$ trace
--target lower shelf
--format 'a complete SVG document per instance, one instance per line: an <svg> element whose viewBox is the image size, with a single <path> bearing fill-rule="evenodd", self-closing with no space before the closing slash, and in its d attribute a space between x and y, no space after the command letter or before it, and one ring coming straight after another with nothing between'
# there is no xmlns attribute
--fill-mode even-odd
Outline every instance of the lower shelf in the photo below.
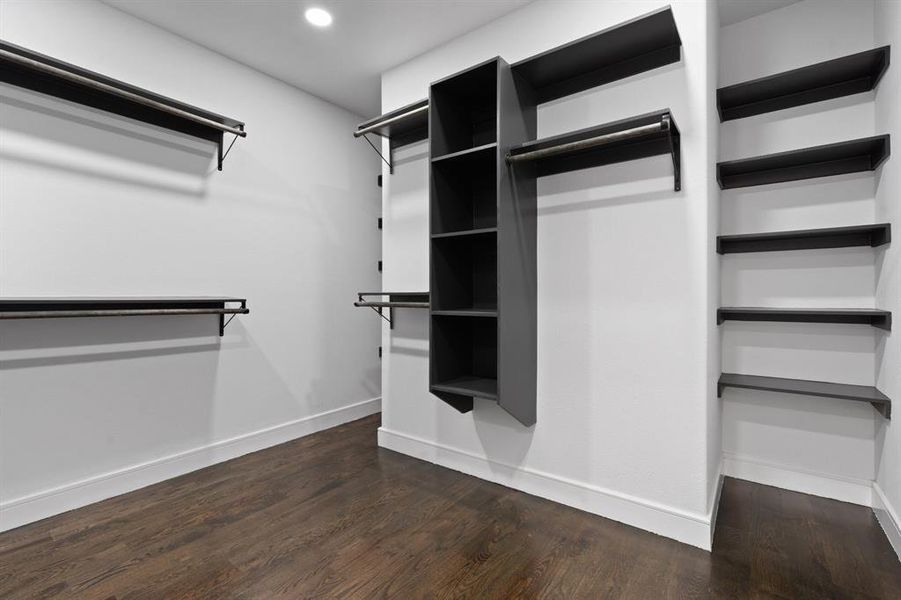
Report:
<svg viewBox="0 0 901 600"><path fill-rule="evenodd" d="M729 373L722 373L719 379L717 391L720 398L724 389L729 387L833 398L870 403L887 419L891 419L891 400L876 388L872 386L853 385L797 379L770 377Z"/></svg>
<svg viewBox="0 0 901 600"><path fill-rule="evenodd" d="M891 242L891 226L888 222L878 224L802 230L729 235L721 235L717 237L717 253L722 254L756 252L785 251L863 246L877 247Z"/></svg>
<svg viewBox="0 0 901 600"><path fill-rule="evenodd" d="M814 323L860 324L868 325L890 331L892 322L892 312L876 309L837 309L815 308L808 309L788 308L754 307L720 307L717 312L717 325L722 324L727 320Z"/></svg>
<svg viewBox="0 0 901 600"><path fill-rule="evenodd" d="M461 376L448 381L434 384L430 387L432 391L444 392L466 396L493 400L497 400L497 380L495 379L473 376Z"/></svg>

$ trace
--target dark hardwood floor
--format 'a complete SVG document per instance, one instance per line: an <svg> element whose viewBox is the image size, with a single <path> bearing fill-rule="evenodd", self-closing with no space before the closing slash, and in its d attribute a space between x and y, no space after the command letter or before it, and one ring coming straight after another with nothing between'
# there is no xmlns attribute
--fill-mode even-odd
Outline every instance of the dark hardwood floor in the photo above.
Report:
<svg viewBox="0 0 901 600"><path fill-rule="evenodd" d="M0 535L0 599L77 598L104 599L171 598L533 598L901 598L901 565L869 509L732 479L725 483L712 553L400 455L376 447L377 415L36 523Z"/></svg>

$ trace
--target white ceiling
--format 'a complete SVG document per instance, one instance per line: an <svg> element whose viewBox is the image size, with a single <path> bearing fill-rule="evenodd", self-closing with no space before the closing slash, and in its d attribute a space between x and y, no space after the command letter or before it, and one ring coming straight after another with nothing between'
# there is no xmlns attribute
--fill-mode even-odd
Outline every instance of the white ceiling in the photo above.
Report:
<svg viewBox="0 0 901 600"><path fill-rule="evenodd" d="M182 0L104 0L106 3L366 117L380 113L380 73L527 4L530 0ZM333 25L325 29L314 28L305 21L302 13L311 6L326 8L334 17Z"/></svg>
<svg viewBox="0 0 901 600"><path fill-rule="evenodd" d="M721 26L733 24L789 5L797 2L801 0L719 0L719 20Z"/></svg>

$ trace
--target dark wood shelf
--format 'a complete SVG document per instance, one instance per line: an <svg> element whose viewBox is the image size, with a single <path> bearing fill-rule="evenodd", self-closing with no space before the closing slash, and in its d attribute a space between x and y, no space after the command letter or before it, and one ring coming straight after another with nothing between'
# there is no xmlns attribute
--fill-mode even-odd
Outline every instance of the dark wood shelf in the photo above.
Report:
<svg viewBox="0 0 901 600"><path fill-rule="evenodd" d="M720 307L717 312L717 323L721 324L727 320L814 323L861 324L868 325L890 331L892 322L892 312L876 309L843 309L821 308L808 309L788 308L754 307Z"/></svg>
<svg viewBox="0 0 901 600"><path fill-rule="evenodd" d="M473 376L461 376L448 381L432 384L430 390L466 396L493 400L497 400L497 380L495 379Z"/></svg>
<svg viewBox="0 0 901 600"><path fill-rule="evenodd" d="M444 161L448 161L456 159L468 159L479 154L491 155L497 147L496 141L489 143L436 157L430 160L434 163Z"/></svg>
<svg viewBox="0 0 901 600"><path fill-rule="evenodd" d="M435 239L459 237L483 235L493 234L497 234L497 227L488 227L486 228L454 231L442 233L431 234L431 238Z"/></svg>
<svg viewBox="0 0 901 600"><path fill-rule="evenodd" d="M674 167L674 189L678 191L681 187L680 168L681 160L679 131L671 112L667 109L555 136L529 142L510 148L506 159L515 165L527 160L534 165L535 175L539 177L593 167L634 160L664 154L671 154ZM580 145L595 139L599 144L586 147Z"/></svg>
<svg viewBox="0 0 901 600"><path fill-rule="evenodd" d="M243 298L222 297L16 297L0 298L0 320L51 318L70 318L187 315L216 314L220 317L220 335L223 335L225 315L248 314L249 310L246 306L247 300Z"/></svg>
<svg viewBox="0 0 901 600"><path fill-rule="evenodd" d="M858 53L718 89L717 94L717 105L721 121L737 119L827 100L869 91L875 88L888 67L890 60L890 46L882 47Z"/></svg>
<svg viewBox="0 0 901 600"><path fill-rule="evenodd" d="M671 8L666 7L652 13L626 22L547 51L514 64L512 68L515 74L521 77L535 89L537 102L541 103L572 94L679 61L681 57L681 41Z"/></svg>
<svg viewBox="0 0 901 600"><path fill-rule="evenodd" d="M490 318L497 317L498 313L496 308L471 308L467 309L445 310L434 310L430 313L434 316L446 316Z"/></svg>
<svg viewBox="0 0 901 600"><path fill-rule="evenodd" d="M242 137L246 136L244 123L149 91L4 41L0 40L0 81L20 87L200 138L216 143L218 147L218 169L222 169L224 133L229 133Z"/></svg>
<svg viewBox="0 0 901 600"><path fill-rule="evenodd" d="M806 380L728 373L722 373L718 382L718 396L722 396L724 388L738 388L832 398L870 403L887 419L891 419L891 400L876 388L872 386L853 385Z"/></svg>
<svg viewBox="0 0 901 600"><path fill-rule="evenodd" d="M882 135L830 144L744 159L717 163L717 178L721 189L729 189L832 176L836 175L876 170L890 155L890 135Z"/></svg>
<svg viewBox="0 0 901 600"><path fill-rule="evenodd" d="M875 247L889 243L891 239L891 226L887 223L878 224L816 229L730 235L721 235L717 237L717 252L721 254L753 252L782 251L865 246Z"/></svg>
<svg viewBox="0 0 901 600"><path fill-rule="evenodd" d="M393 147L395 148L411 144L428 138L428 99L423 99L384 114L359 124L355 132L357 137L365 134L360 132L372 133L390 139Z"/></svg>

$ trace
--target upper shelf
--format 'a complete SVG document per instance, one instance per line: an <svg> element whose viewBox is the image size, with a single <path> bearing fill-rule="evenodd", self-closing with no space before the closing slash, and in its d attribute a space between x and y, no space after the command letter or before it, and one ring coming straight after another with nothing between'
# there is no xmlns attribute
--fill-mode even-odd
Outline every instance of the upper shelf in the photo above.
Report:
<svg viewBox="0 0 901 600"><path fill-rule="evenodd" d="M717 105L721 121L737 119L864 92L874 89L888 67L890 58L890 46L886 46L858 53L722 88L717 90Z"/></svg>
<svg viewBox="0 0 901 600"><path fill-rule="evenodd" d="M681 59L681 40L671 9L666 7L652 13L626 22L574 41L513 64L512 69L535 89L537 102L542 103L676 62Z"/></svg>
<svg viewBox="0 0 901 600"><path fill-rule="evenodd" d="M717 324L721 324L727 320L818 323L863 324L891 331L892 312L876 309L790 308L756 307L720 307L717 312Z"/></svg>
<svg viewBox="0 0 901 600"><path fill-rule="evenodd" d="M730 235L721 235L717 237L717 252L721 254L755 252L779 251L866 246L875 247L889 243L891 239L891 225L887 223L880 224L814 229Z"/></svg>
<svg viewBox="0 0 901 600"><path fill-rule="evenodd" d="M0 40L0 81L176 131L215 142L219 148L219 170L223 161L222 138L225 132L241 137L247 136L242 122L183 103L4 41Z"/></svg>
<svg viewBox="0 0 901 600"><path fill-rule="evenodd" d="M681 59L681 41L671 8L665 7L652 13L598 32L526 59L512 65L512 70L535 89L536 101L542 103L676 62ZM374 118L358 125L354 135L360 137L368 133L374 133L390 139L393 147L398 147L428 138L429 99L424 99Z"/></svg>
<svg viewBox="0 0 901 600"><path fill-rule="evenodd" d="M681 190L680 165L680 134L672 115L668 109L525 143L510 149L507 155L507 162L512 164L524 162L534 163L537 177L632 160L663 154L672 154L674 168L674 190Z"/></svg>
<svg viewBox="0 0 901 600"><path fill-rule="evenodd" d="M27 297L18 298L0 298L0 320L48 318L147 316L214 314L219 315L221 336L225 326L224 315L247 314L246 299L229 297ZM229 303L239 305L228 307Z"/></svg>
<svg viewBox="0 0 901 600"><path fill-rule="evenodd" d="M750 158L717 163L717 179L721 188L726 189L761 185L875 170L890 156L890 135L881 135Z"/></svg>
<svg viewBox="0 0 901 600"><path fill-rule="evenodd" d="M359 137L368 133L373 133L390 139L394 147L398 147L426 139L428 135L428 112L429 102L427 98L423 100L410 104L362 123L357 126L354 136Z"/></svg>

